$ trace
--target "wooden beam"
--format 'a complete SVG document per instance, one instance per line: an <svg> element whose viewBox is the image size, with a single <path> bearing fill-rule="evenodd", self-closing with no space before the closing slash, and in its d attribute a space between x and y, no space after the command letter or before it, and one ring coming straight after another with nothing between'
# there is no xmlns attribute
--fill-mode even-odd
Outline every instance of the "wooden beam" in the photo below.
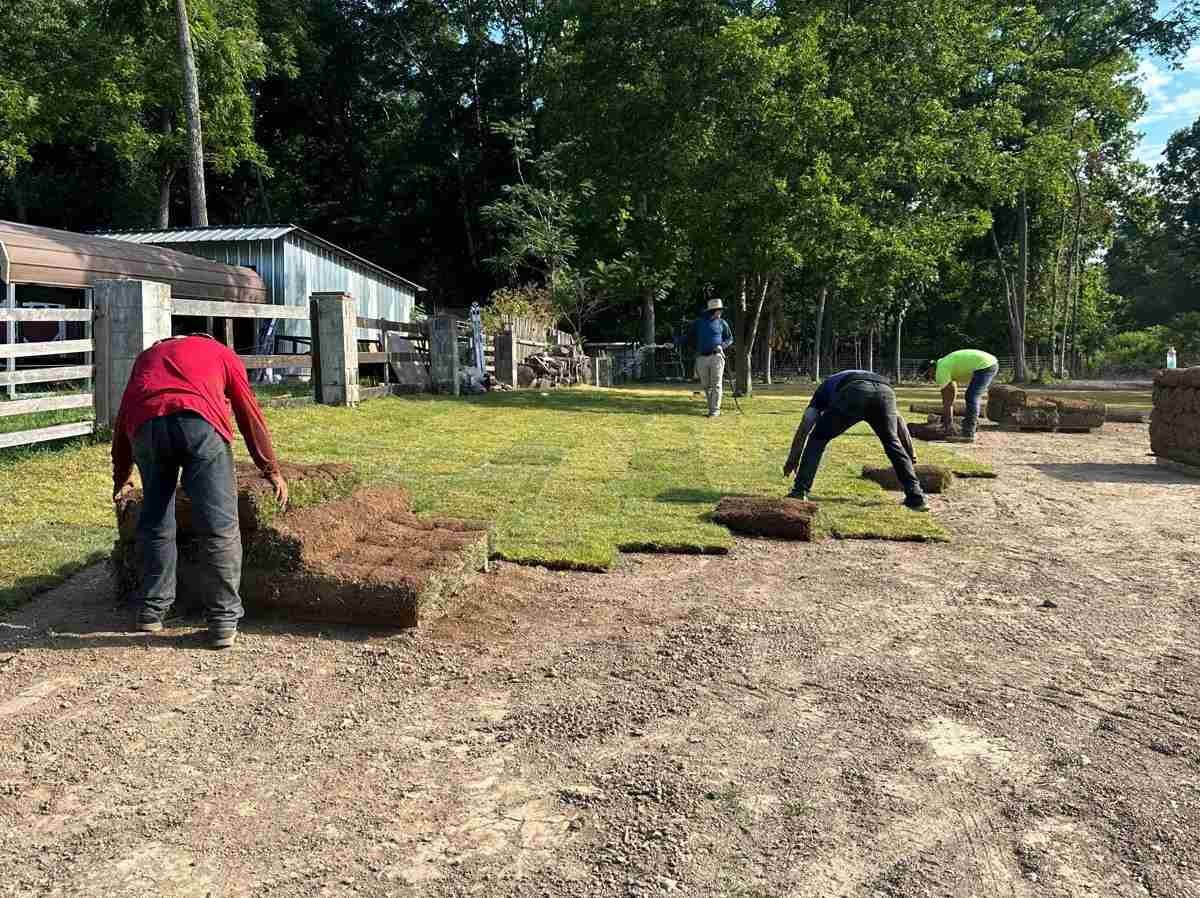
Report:
<svg viewBox="0 0 1200 898"><path fill-rule="evenodd" d="M89 352L93 351L93 341L89 339L82 340L70 340L39 342L8 344L0 347L0 358L20 358L42 356L53 356Z"/></svg>
<svg viewBox="0 0 1200 898"><path fill-rule="evenodd" d="M176 299L172 299L171 305L172 315L200 317L287 319L307 320L310 316L307 308L300 306Z"/></svg>
<svg viewBox="0 0 1200 898"><path fill-rule="evenodd" d="M91 393L82 393L69 395L14 401L0 402L0 417L7 417L24 414L31 414L49 411L78 408L91 408L95 399Z"/></svg>
<svg viewBox="0 0 1200 898"><path fill-rule="evenodd" d="M35 384L50 383L91 378L94 374L94 367L90 365L65 366L18 371L0 372L0 385Z"/></svg>
<svg viewBox="0 0 1200 898"><path fill-rule="evenodd" d="M92 309L6 309L0 308L0 321L33 322L91 322L93 315Z"/></svg>
<svg viewBox="0 0 1200 898"><path fill-rule="evenodd" d="M369 330L394 331L401 332L407 335L418 335L424 332L419 323L407 323L391 321L386 319L375 319L358 317L356 321L356 327L360 329Z"/></svg>
<svg viewBox="0 0 1200 898"><path fill-rule="evenodd" d="M0 434L0 449L34 444L50 441L87 435L93 433L95 429L95 422L89 421L80 423L61 425L31 430Z"/></svg>
<svg viewBox="0 0 1200 898"><path fill-rule="evenodd" d="M243 364L248 370L272 368L278 367L285 368L310 368L314 365L312 355L245 355L239 357Z"/></svg>
<svg viewBox="0 0 1200 898"><path fill-rule="evenodd" d="M361 364L372 364L385 363L389 361L389 354L385 352L358 352L358 362Z"/></svg>

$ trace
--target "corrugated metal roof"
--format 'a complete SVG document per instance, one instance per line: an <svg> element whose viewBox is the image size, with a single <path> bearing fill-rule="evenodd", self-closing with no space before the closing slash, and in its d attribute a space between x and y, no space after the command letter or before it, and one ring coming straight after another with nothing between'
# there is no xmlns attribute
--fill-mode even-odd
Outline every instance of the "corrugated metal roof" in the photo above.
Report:
<svg viewBox="0 0 1200 898"><path fill-rule="evenodd" d="M222 226L172 228L155 230L112 230L91 232L97 235L131 242L158 245L180 243L207 242L232 242L262 240L273 240L295 233L334 252L356 261L386 276L408 285L420 292L425 292L425 288L377 264L295 225L262 225L258 226L226 227Z"/></svg>
<svg viewBox="0 0 1200 898"><path fill-rule="evenodd" d="M254 240L273 240L286 235L297 228L285 225L250 227L208 227L180 228L157 230L129 230L97 231L92 233L130 242L147 244Z"/></svg>

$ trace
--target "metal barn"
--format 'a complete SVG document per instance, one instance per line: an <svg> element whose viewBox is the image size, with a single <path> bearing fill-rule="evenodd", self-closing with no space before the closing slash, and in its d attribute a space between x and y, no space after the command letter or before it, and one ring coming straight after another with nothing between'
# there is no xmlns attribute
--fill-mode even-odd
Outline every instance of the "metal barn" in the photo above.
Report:
<svg viewBox="0 0 1200 898"><path fill-rule="evenodd" d="M344 291L355 298L359 316L407 323L413 320L417 296L424 288L405 278L292 224L248 227L188 227L159 230L129 230L100 232L103 236L135 243L167 247L223 263L251 268L259 274L267 287L268 303L305 306L313 292ZM275 336L309 337L309 323L301 320L278 320L274 331L266 324L259 340L259 352L273 353Z"/></svg>

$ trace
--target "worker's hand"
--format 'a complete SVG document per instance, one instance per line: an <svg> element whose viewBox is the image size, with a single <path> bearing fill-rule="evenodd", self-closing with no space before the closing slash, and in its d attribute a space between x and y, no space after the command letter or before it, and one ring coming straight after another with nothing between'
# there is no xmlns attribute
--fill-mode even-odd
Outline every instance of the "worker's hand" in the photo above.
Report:
<svg viewBox="0 0 1200 898"><path fill-rule="evenodd" d="M275 496L281 510L286 510L289 498L288 486L286 481L280 473L276 472L268 476L274 488Z"/></svg>
<svg viewBox="0 0 1200 898"><path fill-rule="evenodd" d="M113 494L113 500L114 504L119 502L133 492L135 487L133 481L129 480L120 486L115 488Z"/></svg>

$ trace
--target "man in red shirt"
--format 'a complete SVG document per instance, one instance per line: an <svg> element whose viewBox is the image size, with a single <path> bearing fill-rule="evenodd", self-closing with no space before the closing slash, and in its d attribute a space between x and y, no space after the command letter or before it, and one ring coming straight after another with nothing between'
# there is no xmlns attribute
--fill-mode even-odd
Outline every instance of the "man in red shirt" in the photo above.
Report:
<svg viewBox="0 0 1200 898"><path fill-rule="evenodd" d="M242 559L237 493L231 444L233 438L229 406L255 463L274 486L277 501L286 506L288 490L277 463L266 424L240 361L231 350L204 334L162 340L138 356L122 399L112 441L114 502L129 488L135 460L141 476L144 498L138 529L144 560L142 604L134 624L139 631L160 632L164 616L175 599L177 561L175 495L180 481L192 504L194 527L200 546L203 582L199 585L205 598L210 642L217 649L232 646L243 610L239 593Z"/></svg>

